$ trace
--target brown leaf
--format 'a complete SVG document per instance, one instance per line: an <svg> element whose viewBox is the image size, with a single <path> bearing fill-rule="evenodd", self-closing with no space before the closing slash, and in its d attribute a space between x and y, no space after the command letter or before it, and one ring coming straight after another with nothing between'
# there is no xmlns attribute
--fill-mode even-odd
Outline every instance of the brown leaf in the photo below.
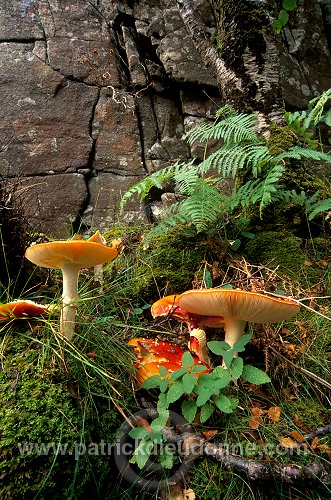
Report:
<svg viewBox="0 0 331 500"><path fill-rule="evenodd" d="M315 437L311 443L311 446L314 450L318 448L319 446L319 438L317 437Z"/></svg>
<svg viewBox="0 0 331 500"><path fill-rule="evenodd" d="M208 430L210 431L206 431L202 432L202 433L207 440L211 439L214 435L218 433L218 431L216 430Z"/></svg>
<svg viewBox="0 0 331 500"><path fill-rule="evenodd" d="M283 437L279 438L279 443L285 448L289 449L293 449L297 448L298 444L295 441L288 437Z"/></svg>
<svg viewBox="0 0 331 500"><path fill-rule="evenodd" d="M152 434L154 432L149 422L145 419L139 416L136 416L136 420L138 421L140 427L142 427L146 428L147 431Z"/></svg>
<svg viewBox="0 0 331 500"><path fill-rule="evenodd" d="M304 439L303 437L298 431L294 430L295 431L290 432L290 436L296 441L299 443L302 443Z"/></svg>
<svg viewBox="0 0 331 500"><path fill-rule="evenodd" d="M323 454L327 455L327 456L330 461L331 457L331 450L329 446L325 444L321 444L318 446L318 450Z"/></svg>
<svg viewBox="0 0 331 500"><path fill-rule="evenodd" d="M268 410L268 416L274 423L278 423L280 420L281 411L280 410L278 407L270 407Z"/></svg>
<svg viewBox="0 0 331 500"><path fill-rule="evenodd" d="M257 407L255 407L251 409L251 415L252 415L249 421L249 424L250 428L255 429L257 429L260 425L262 422L261 414L262 416L263 412L264 411Z"/></svg>

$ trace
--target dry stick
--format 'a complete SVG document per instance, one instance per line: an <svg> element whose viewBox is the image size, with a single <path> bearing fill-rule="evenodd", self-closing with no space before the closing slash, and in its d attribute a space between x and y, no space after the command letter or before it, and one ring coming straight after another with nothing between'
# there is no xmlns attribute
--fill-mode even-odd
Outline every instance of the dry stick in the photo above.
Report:
<svg viewBox="0 0 331 500"><path fill-rule="evenodd" d="M331 465L316 462L312 462L304 466L293 464L287 464L269 460L261 461L248 459L228 453L216 444L210 443L199 433L195 433L185 432L179 435L175 433L172 428L167 427L162 430L168 441L175 442L182 442L182 447L187 456L191 456L193 460L201 456L208 456L213 458L221 463L225 469L233 471L246 473L250 479L264 481L279 481L289 485L294 484L298 486L311 486L316 483L327 485L331 485ZM313 431L323 434L331 432L331 426L327 426ZM192 426L178 426L178 429L183 429L192 430ZM312 433L306 437L311 437Z"/></svg>
<svg viewBox="0 0 331 500"><path fill-rule="evenodd" d="M314 380L318 382L329 389L331 389L331 384L322 378L302 367L301 367L290 360L281 354L275 349L269 345L268 349L270 349L274 354L283 358L288 363L295 368Z"/></svg>

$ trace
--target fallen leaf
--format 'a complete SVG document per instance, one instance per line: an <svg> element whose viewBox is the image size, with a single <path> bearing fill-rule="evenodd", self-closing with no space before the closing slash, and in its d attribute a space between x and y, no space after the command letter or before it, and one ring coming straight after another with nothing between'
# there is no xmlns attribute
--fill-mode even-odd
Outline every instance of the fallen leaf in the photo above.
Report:
<svg viewBox="0 0 331 500"><path fill-rule="evenodd" d="M313 263L307 260L305 260L304 263L305 266L311 266L312 264Z"/></svg>
<svg viewBox="0 0 331 500"><path fill-rule="evenodd" d="M279 443L285 448L289 449L293 449L297 448L298 444L295 441L288 437L283 437L279 438Z"/></svg>
<svg viewBox="0 0 331 500"><path fill-rule="evenodd" d="M268 410L268 416L274 423L278 423L280 420L281 411L280 410L278 407L270 407Z"/></svg>
<svg viewBox="0 0 331 500"><path fill-rule="evenodd" d="M281 334L285 334L286 335L291 333L291 329L290 331L289 329L284 327L283 329L282 327Z"/></svg>
<svg viewBox="0 0 331 500"><path fill-rule="evenodd" d="M319 438L317 437L315 437L311 443L311 447L314 449L317 449L319 446Z"/></svg>
<svg viewBox="0 0 331 500"><path fill-rule="evenodd" d="M195 500L196 496L195 497L195 492L191 489L187 489L180 485L176 484L177 485L171 485L169 489L169 492L165 493L167 497L163 496L161 497L166 499L171 498L171 500ZM170 492L170 496L168 496L168 494Z"/></svg>
<svg viewBox="0 0 331 500"><path fill-rule="evenodd" d="M154 432L149 422L145 419L139 416L136 416L136 420L138 421L140 427L142 427L146 428L147 431L152 434Z"/></svg>
<svg viewBox="0 0 331 500"><path fill-rule="evenodd" d="M299 443L302 443L304 439L303 436L297 431L295 430L291 432L290 435L293 439Z"/></svg>
<svg viewBox="0 0 331 500"><path fill-rule="evenodd" d="M210 431L206 431L202 432L202 433L207 440L211 439L214 435L218 433L218 431L216 430L208 430Z"/></svg>
<svg viewBox="0 0 331 500"><path fill-rule="evenodd" d="M250 428L255 429L257 429L260 425L262 422L261 414L262 416L263 412L264 411L257 407L255 407L251 409L251 415L252 415L249 421L249 424Z"/></svg>
<svg viewBox="0 0 331 500"><path fill-rule="evenodd" d="M323 454L326 454L329 460L330 458L331 460L331 450L329 446L325 444L321 444L318 446L318 450Z"/></svg>

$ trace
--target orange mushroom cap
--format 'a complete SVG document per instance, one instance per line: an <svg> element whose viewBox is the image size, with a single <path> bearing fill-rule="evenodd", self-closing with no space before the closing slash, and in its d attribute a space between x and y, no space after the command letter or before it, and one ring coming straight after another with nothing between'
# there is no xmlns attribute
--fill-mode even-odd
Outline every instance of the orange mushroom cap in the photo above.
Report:
<svg viewBox="0 0 331 500"><path fill-rule="evenodd" d="M167 342L142 338L134 338L129 341L128 345L133 346L137 360L134 364L136 368L136 372L135 376L139 389L142 383L148 378L154 375L159 375L159 367L164 366L170 374L182 367L182 357L185 351L180 347ZM198 358L194 357L194 364L204 364ZM211 370L206 365L206 371L202 372L203 374ZM200 371L197 376L201 373Z"/></svg>
<svg viewBox="0 0 331 500"><path fill-rule="evenodd" d="M65 339L72 340L75 324L76 304L78 297L78 276L81 269L85 268L98 266L114 259L118 254L117 250L104 244L104 240L98 230L89 240L78 239L74 240L61 240L33 245L26 250L25 255L30 261L39 266L48 268L61 269L63 276L63 280L62 307L60 319L61 331Z"/></svg>
<svg viewBox="0 0 331 500"><path fill-rule="evenodd" d="M180 321L187 323L189 329L197 328L202 326L206 326L212 328L220 328L224 327L224 319L220 316L211 316L200 314L196 314L181 307L178 302L179 295L170 295L164 297L152 304L151 313L154 318L162 316L170 316Z"/></svg>
<svg viewBox="0 0 331 500"><path fill-rule="evenodd" d="M222 288L212 288L210 289L189 290L178 297L179 306L185 308L192 313L209 316L218 316L237 318L235 319L257 323L271 323L283 321L293 316L299 312L300 306L296 300L291 298L270 296L262 293L246 291L245 290Z"/></svg>
<svg viewBox="0 0 331 500"><path fill-rule="evenodd" d="M31 262L41 267L60 269L71 264L75 265L81 269L91 267L102 264L114 259L118 254L117 250L92 240L60 240L33 245L26 250L25 255Z"/></svg>
<svg viewBox="0 0 331 500"><path fill-rule="evenodd" d="M9 319L23 319L29 317L33 317L45 314L49 314L50 311L48 306L42 305L30 300L18 300L10 302L4 304L0 304L0 322L11 320Z"/></svg>

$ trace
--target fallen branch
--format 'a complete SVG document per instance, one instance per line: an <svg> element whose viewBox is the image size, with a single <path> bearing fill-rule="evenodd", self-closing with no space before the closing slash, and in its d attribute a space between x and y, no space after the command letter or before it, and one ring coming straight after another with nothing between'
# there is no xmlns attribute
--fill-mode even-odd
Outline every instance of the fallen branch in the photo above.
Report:
<svg viewBox="0 0 331 500"><path fill-rule="evenodd" d="M225 469L228 470L247 474L250 479L264 482L269 481L279 481L285 484L300 486L324 485L326 486L331 485L331 463L327 462L321 463L314 461L302 466L291 463L283 463L271 460L261 460L247 459L243 457L229 453L220 446L210 442L200 433L194 432L193 427L187 424L187 425L175 428L180 431L179 435L174 428L166 427L161 431L166 437L169 442L181 443L184 454L192 457L192 461L201 456L211 457L220 462ZM331 434L331 425L319 428L305 436L303 440L308 441L317 436ZM155 418L156 413L153 409L150 414Z"/></svg>

